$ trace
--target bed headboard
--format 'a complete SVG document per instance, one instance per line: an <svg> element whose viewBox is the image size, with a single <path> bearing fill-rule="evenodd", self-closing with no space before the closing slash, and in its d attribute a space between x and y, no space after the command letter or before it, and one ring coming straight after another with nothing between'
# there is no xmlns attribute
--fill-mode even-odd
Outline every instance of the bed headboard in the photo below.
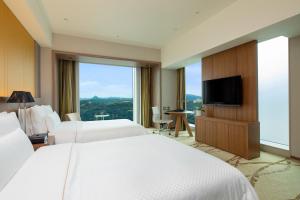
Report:
<svg viewBox="0 0 300 200"><path fill-rule="evenodd" d="M6 102L8 98L9 97L0 97L0 112L6 111L7 112L14 112L18 110L19 106L19 104L17 103L6 103ZM39 105L40 103L40 98L35 98L35 102L33 103L27 103L26 106L29 107L36 105ZM23 108L23 106L21 103L21 108Z"/></svg>

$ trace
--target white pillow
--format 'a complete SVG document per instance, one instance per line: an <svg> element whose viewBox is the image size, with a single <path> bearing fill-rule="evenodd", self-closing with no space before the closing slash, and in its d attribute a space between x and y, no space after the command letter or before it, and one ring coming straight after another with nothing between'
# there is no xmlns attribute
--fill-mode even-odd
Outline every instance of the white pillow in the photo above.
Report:
<svg viewBox="0 0 300 200"><path fill-rule="evenodd" d="M31 118L33 133L34 134L46 133L48 131L47 128L46 124L45 119L47 115L52 113L53 112L51 106L35 106L31 108Z"/></svg>
<svg viewBox="0 0 300 200"><path fill-rule="evenodd" d="M51 106L52 105L41 105L42 108L45 109L46 113L48 111L49 112L53 112L53 110Z"/></svg>
<svg viewBox="0 0 300 200"><path fill-rule="evenodd" d="M22 166L25 162L33 153L34 152L33 147L28 138L23 131L19 128L18 129L12 132L8 133L4 136L0 137L0 192L5 186L12 178Z"/></svg>
<svg viewBox="0 0 300 200"><path fill-rule="evenodd" d="M8 113L5 115L0 117L0 137L17 129L17 128L21 128L20 125L20 124L15 112L10 112L12 113Z"/></svg>
<svg viewBox="0 0 300 200"><path fill-rule="evenodd" d="M46 119L46 123L48 131L51 132L61 123L61 120L59 116L56 112L54 112L52 113L48 115L47 115Z"/></svg>
<svg viewBox="0 0 300 200"><path fill-rule="evenodd" d="M0 115L0 117L4 116L8 113L6 112L1 112Z"/></svg>
<svg viewBox="0 0 300 200"><path fill-rule="evenodd" d="M31 118L31 108L27 108L26 111L26 116L25 115L25 109L20 109L19 112L18 116L20 123L20 124L22 128L28 136L32 135L33 134L33 130ZM26 120L26 131L25 128L25 121ZM25 118L27 119L24 118L27 117Z"/></svg>

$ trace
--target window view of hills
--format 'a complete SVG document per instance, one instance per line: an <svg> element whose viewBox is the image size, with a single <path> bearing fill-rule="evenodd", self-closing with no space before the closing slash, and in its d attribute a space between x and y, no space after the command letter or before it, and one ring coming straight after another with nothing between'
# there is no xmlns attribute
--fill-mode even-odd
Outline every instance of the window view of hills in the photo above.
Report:
<svg viewBox="0 0 300 200"><path fill-rule="evenodd" d="M188 94L186 96L186 110L193 111L197 110L198 109L202 106L202 97L196 95ZM188 114L187 117L189 123L191 124L195 124L195 115L193 114Z"/></svg>
<svg viewBox="0 0 300 200"><path fill-rule="evenodd" d="M80 99L80 111L81 119L85 121L90 121L102 119L100 115L105 116L104 120L119 119L126 119L133 120L133 75L135 71L130 67L105 65L103 64L80 63L79 68L80 79L79 83ZM193 64L186 66L186 103L186 110L193 111L202 106L201 90L202 92L201 83L201 63L198 62ZM187 116L189 123L194 124L195 120L194 114L189 114ZM97 114L99 118L95 118Z"/></svg>
<svg viewBox="0 0 300 200"><path fill-rule="evenodd" d="M95 115L110 115L106 117L105 116L105 120L114 119L128 119L133 120L133 99L131 98L112 97L104 98L96 97L96 96L92 98L81 98L80 101L80 114L83 121L91 121L96 120Z"/></svg>
<svg viewBox="0 0 300 200"><path fill-rule="evenodd" d="M80 111L81 117L83 121L91 121L96 120L95 115L109 115L104 120L115 119L126 119L133 120L133 99L131 98L114 97L102 98L96 96L91 98L80 98ZM200 107L202 103L202 98L199 96L187 94L186 97L186 104L187 110L193 111ZM194 124L195 119L193 114L188 114L188 122Z"/></svg>

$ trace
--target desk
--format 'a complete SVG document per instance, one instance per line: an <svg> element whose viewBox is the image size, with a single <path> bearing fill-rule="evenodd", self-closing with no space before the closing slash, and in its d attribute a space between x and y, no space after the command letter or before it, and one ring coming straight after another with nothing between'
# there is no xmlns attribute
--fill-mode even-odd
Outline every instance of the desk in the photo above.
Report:
<svg viewBox="0 0 300 200"><path fill-rule="evenodd" d="M168 111L164 113L167 114L174 116L175 117L176 117L175 133L175 137L178 137L178 134L180 130L180 122L183 121L188 132L190 136L193 136L192 131L187 120L186 115L187 114L193 114L193 112L191 111Z"/></svg>
<svg viewBox="0 0 300 200"><path fill-rule="evenodd" d="M99 117L102 121L103 119L104 121L105 117L109 117L111 115L105 114L101 114L99 115L95 115L96 121Z"/></svg>

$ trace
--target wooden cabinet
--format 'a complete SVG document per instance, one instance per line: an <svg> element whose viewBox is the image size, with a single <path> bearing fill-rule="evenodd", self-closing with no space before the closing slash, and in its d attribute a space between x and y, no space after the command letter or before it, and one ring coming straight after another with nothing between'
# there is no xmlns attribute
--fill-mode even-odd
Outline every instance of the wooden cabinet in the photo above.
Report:
<svg viewBox="0 0 300 200"><path fill-rule="evenodd" d="M217 140L217 133L216 126L214 126L214 123L210 121L206 121L205 126L205 139L206 143L212 146L216 146Z"/></svg>
<svg viewBox="0 0 300 200"><path fill-rule="evenodd" d="M217 131L216 135L217 139L216 147L223 150L227 150L229 147L229 138L228 133L229 135L228 126L226 123L220 122L221 123L217 123L216 126Z"/></svg>
<svg viewBox="0 0 300 200"><path fill-rule="evenodd" d="M196 140L202 143L204 143L243 157L247 159L251 159L259 156L260 151L259 131L259 122L248 122L228 120L206 117L196 117Z"/></svg>
<svg viewBox="0 0 300 200"><path fill-rule="evenodd" d="M247 124L243 125L229 124L228 127L228 139L229 143L228 147L228 151L234 154L242 156L247 157Z"/></svg>

